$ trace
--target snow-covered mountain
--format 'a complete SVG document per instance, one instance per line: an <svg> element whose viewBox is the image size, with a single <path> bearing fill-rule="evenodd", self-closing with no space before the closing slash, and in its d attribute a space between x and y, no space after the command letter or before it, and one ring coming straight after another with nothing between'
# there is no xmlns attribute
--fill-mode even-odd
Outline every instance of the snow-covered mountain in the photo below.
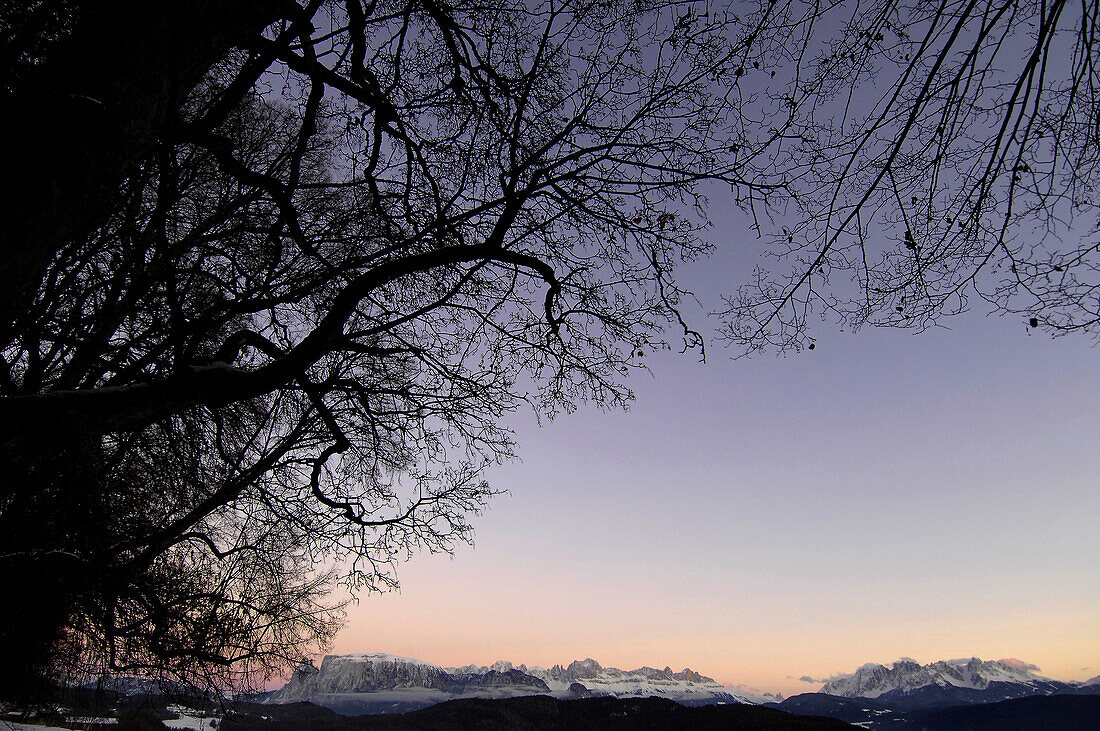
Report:
<svg viewBox="0 0 1100 731"><path fill-rule="evenodd" d="M304 663L298 667L288 684L270 697L277 702L307 700L318 694L368 693L384 690L413 687L450 691L455 680L438 666L409 658L380 654L333 655L324 657L319 669L311 664Z"/></svg>
<svg viewBox="0 0 1100 731"><path fill-rule="evenodd" d="M712 679L688 669L678 672L645 667L629 671L603 667L591 658L547 669L499 661L491 666L468 666L446 669L430 663L380 653L325 656L319 668L307 662L298 668L286 686L270 694L264 702L273 703L309 701L348 715L368 713L402 712L455 698L485 697L496 698L541 694L569 698L603 695L621 697L659 696L690 705L722 703L757 703L778 698L770 696L756 696L726 688Z"/></svg>
<svg viewBox="0 0 1100 731"><path fill-rule="evenodd" d="M1079 692L1083 684L1055 681L1037 674L1038 668L1018 660L983 661L977 658L940 661L924 665L904 657L889 667L873 663L864 665L851 674L837 677L825 683L819 693L850 698L871 698L890 703L894 707L908 707L913 708L961 703L986 702L1036 695Z"/></svg>
<svg viewBox="0 0 1100 731"><path fill-rule="evenodd" d="M178 695L201 694L201 692L172 681L131 675L115 674L103 674L97 678L85 680L77 686L89 690L98 690L116 693L124 696L143 695Z"/></svg>
<svg viewBox="0 0 1100 731"><path fill-rule="evenodd" d="M907 658L895 662L892 668L873 663L865 664L850 675L842 676L825 683L820 692L836 696L876 698L892 691L911 691L931 685L984 689L992 682L1031 683L1036 680L1047 680L1033 674L1028 668L1003 661L982 661L978 658L935 662L924 666Z"/></svg>
<svg viewBox="0 0 1100 731"><path fill-rule="evenodd" d="M572 662L569 666L556 665L548 669L537 666L520 665L515 669L540 679L547 684L551 694L562 697L566 694L581 695L609 695L619 697L639 697L658 696L689 703L695 702L710 703L724 702L757 703L767 700L777 700L775 696L757 695L724 686L710 678L686 668L679 673L666 666L663 671L649 666L627 671L612 667L605 668L592 658ZM499 661L492 666L466 666L448 670L460 673L484 673L493 670L509 670L515 667L509 662Z"/></svg>
<svg viewBox="0 0 1100 731"><path fill-rule="evenodd" d="M494 670L476 674L447 672L438 665L382 653L325 656L319 668L309 663L301 664L285 687L268 695L264 702L273 703L308 701L347 715L409 711L455 698L481 697L496 698L547 693L549 688L539 679L515 670L501 671Z"/></svg>

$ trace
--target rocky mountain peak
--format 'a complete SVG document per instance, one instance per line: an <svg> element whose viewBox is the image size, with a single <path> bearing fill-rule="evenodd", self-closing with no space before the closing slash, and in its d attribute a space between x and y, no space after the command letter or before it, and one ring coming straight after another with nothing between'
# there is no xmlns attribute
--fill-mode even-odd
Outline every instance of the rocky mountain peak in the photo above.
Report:
<svg viewBox="0 0 1100 731"><path fill-rule="evenodd" d="M585 660L572 662L565 671L569 675L575 679L592 678L596 677L603 669L601 665L595 660L591 658L586 658Z"/></svg>
<svg viewBox="0 0 1100 731"><path fill-rule="evenodd" d="M933 662L923 666L911 659L904 658L894 663L892 667L872 663L861 666L853 674L839 677L825 683L820 692L837 696L875 698L887 693L905 693L929 686L963 688L983 690L993 682L1025 684L1044 679L1030 672L1034 666L1019 662L986 661L973 657L966 659Z"/></svg>
<svg viewBox="0 0 1100 731"><path fill-rule="evenodd" d="M311 663L303 663L286 686L268 696L268 702L281 703L305 700L335 708L392 707L393 702L403 707L461 697L511 697L520 695L549 694L558 697L608 696L621 697L648 697L654 695L692 704L703 703L760 702L764 699L751 700L752 696L733 692L711 679L687 668L676 673L668 665L662 670L647 666L627 671L602 665L593 658L572 661L568 666L556 665L548 670L499 660L488 666L469 665L446 669L421 661L378 653L369 654L325 656L318 669Z"/></svg>

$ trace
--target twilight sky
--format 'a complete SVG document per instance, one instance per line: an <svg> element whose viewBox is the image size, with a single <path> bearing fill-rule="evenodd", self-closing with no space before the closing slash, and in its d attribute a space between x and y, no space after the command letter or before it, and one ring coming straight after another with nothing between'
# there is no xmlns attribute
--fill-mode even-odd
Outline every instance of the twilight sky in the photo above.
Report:
<svg viewBox="0 0 1100 731"><path fill-rule="evenodd" d="M489 473L494 486L508 490L477 520L476 547L461 546L454 557L421 555L400 569L401 592L363 597L334 646L336 652L382 651L448 665L508 660L546 666L591 656L606 666L691 668L720 681L790 694L819 689L798 677L819 678L907 655L923 663L959 657L1022 658L1053 678L1081 680L1100 674L1100 489L1100 352L1087 338L1028 335L1023 320L988 317L976 310L924 334L871 329L855 334L819 326L816 351L784 357L764 354L733 362L720 345L711 344L706 365L691 356L652 355L652 373L631 378L637 398L629 413L584 409L539 427L528 413L513 418L522 460ZM719 292L733 290L746 257L728 254L744 243L744 225L729 220L712 237L728 253L683 269L682 280L700 294L705 309L689 313L701 330Z"/></svg>

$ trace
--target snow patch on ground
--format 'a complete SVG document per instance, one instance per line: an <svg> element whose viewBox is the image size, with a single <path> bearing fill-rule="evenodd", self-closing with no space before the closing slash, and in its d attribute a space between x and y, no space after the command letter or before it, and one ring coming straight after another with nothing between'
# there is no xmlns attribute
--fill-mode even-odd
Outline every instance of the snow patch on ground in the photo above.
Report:
<svg viewBox="0 0 1100 731"><path fill-rule="evenodd" d="M178 729L190 731L210 731L220 726L220 717L210 717L203 715L191 708L182 706L170 705L167 710L178 715L179 719L169 719L162 721L169 729Z"/></svg>

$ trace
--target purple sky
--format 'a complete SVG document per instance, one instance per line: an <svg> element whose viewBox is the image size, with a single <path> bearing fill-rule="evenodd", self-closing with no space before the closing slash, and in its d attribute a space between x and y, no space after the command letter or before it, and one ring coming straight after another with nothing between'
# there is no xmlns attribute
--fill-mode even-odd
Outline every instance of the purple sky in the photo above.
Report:
<svg viewBox="0 0 1100 731"><path fill-rule="evenodd" d="M477 522L477 546L460 548L453 558L421 556L400 568L401 593L363 597L336 643L335 651L384 651L448 665L508 660L546 666L591 656L606 665L690 667L720 681L789 694L818 689L796 678L847 672L868 661L1020 657L1060 680L1100 675L1100 530L1100 451L1100 370L1092 341L1027 333L1023 321L971 313L946 322L950 328L922 333L868 329L855 335L822 325L816 351L781 358L769 353L733 362L721 347L712 344L706 365L689 356L659 354L651 357L652 374L632 377L637 401L626 413L586 408L539 427L527 413L513 419L523 461L491 472L493 485L507 490ZM709 306L736 282L729 259L688 266L682 275Z"/></svg>

